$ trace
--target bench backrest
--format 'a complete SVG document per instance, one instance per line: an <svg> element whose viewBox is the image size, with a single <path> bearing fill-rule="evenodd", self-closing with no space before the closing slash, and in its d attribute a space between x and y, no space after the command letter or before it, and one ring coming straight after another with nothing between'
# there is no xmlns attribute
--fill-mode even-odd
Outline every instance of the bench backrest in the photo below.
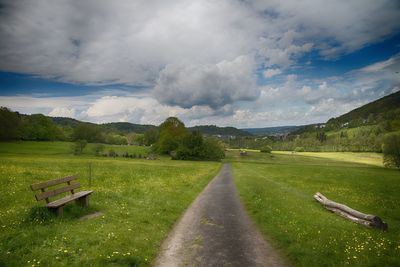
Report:
<svg viewBox="0 0 400 267"><path fill-rule="evenodd" d="M35 196L38 202L39 201L45 199L46 203L50 203L49 198L69 191L72 194L74 194L74 189L76 189L80 187L80 183L72 183L70 182L77 178L76 176L68 176L63 178L55 179L35 184L33 184L30 186L33 192L34 191L40 190L41 192L35 195ZM49 187L55 186L63 183L67 183L67 185L63 187L61 187L46 191L45 189Z"/></svg>

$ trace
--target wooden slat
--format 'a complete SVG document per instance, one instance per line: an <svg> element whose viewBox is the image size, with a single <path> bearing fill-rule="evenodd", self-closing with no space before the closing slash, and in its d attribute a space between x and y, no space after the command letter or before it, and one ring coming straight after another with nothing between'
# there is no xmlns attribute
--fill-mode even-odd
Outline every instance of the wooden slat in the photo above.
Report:
<svg viewBox="0 0 400 267"><path fill-rule="evenodd" d="M55 185L67 182L73 180L77 178L77 176L73 175L75 176L69 176L52 180L47 181L31 185L32 192L37 190L42 189Z"/></svg>
<svg viewBox="0 0 400 267"><path fill-rule="evenodd" d="M36 198L39 202L39 200L46 199L53 196L75 189L80 187L80 185L79 183L75 183L68 186L55 189L56 190L47 191L43 193L38 194L37 193Z"/></svg>
<svg viewBox="0 0 400 267"><path fill-rule="evenodd" d="M54 201L47 204L46 206L49 208L57 208L69 202L91 194L94 191L81 191L71 195L65 196L65 197Z"/></svg>

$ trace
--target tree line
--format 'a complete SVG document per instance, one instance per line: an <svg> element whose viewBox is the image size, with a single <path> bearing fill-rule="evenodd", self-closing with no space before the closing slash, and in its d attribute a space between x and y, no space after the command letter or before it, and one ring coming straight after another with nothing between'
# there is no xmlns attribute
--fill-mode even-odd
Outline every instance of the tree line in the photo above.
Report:
<svg viewBox="0 0 400 267"><path fill-rule="evenodd" d="M0 107L0 140L4 141L9 140L57 141L68 141L75 142L74 149L74 154L80 154L87 143L101 143L123 145L128 145L151 146L154 153L170 155L173 159L196 160L221 160L224 156L224 151L219 141L215 139L204 137L200 132L187 129L183 123L178 118L172 117L168 118L158 127L150 127L143 133L130 132L126 133L110 131L110 127L103 127L100 125L76 121L73 126L68 124L62 125L58 125L50 118L41 114L25 115L14 112L5 107Z"/></svg>
<svg viewBox="0 0 400 267"><path fill-rule="evenodd" d="M75 125L63 124L57 124L50 118L42 114L25 115L11 110L5 107L0 107L0 140L20 140L43 141L70 141L85 140L90 143L102 143L122 145L152 145L155 141L156 130L152 129L147 133L134 133L136 132L123 133L116 131L112 131L109 127L105 127L96 124L76 121Z"/></svg>

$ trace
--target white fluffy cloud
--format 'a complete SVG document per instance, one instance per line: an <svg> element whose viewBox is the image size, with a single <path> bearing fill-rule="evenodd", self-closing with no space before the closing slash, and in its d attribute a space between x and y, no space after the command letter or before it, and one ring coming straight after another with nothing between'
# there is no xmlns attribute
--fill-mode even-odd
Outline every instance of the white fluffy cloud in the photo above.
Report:
<svg viewBox="0 0 400 267"><path fill-rule="evenodd" d="M58 107L57 107L52 110L52 111L48 113L49 116L56 117L68 117L72 118L76 116L76 112L74 108Z"/></svg>

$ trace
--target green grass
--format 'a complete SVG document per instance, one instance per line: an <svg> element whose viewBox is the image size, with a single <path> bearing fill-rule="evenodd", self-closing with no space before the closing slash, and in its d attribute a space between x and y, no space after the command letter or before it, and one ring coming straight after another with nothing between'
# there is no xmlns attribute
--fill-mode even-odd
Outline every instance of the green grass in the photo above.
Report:
<svg viewBox="0 0 400 267"><path fill-rule="evenodd" d="M0 153L5 154L15 154L19 155L24 154L30 155L34 154L49 155L54 155L73 156L73 152L72 147L73 143L56 141L54 142L46 142L24 141L20 141L18 142L0 142ZM106 153L110 150L113 150L118 153L123 153L127 152L131 154L135 153L136 154L146 155L150 153L150 148L142 146L110 145L106 144L104 147L104 152L102 153ZM88 144L83 151L83 155L94 155L94 149L97 144Z"/></svg>
<svg viewBox="0 0 400 267"><path fill-rule="evenodd" d="M365 152L296 152L295 155L323 158L331 159L333 160L351 162L367 164L378 166L383 166L383 156L381 153ZM294 153L290 151L276 151L275 154L282 154L291 155Z"/></svg>
<svg viewBox="0 0 400 267"><path fill-rule="evenodd" d="M239 156L238 152L230 151L227 160L232 162L235 182L241 197L249 213L265 236L279 249L284 253L295 266L400 266L400 174L399 170L387 169L370 165L297 155L267 154L253 152L246 156ZM344 203L351 207L363 212L377 215L384 219L389 225L389 231L385 232L373 229L369 229L346 220L326 210L317 202L313 198L313 194L318 191L333 200Z"/></svg>
<svg viewBox="0 0 400 267"><path fill-rule="evenodd" d="M0 143L0 245L0 266L148 266L154 260L162 241L166 236L174 223L202 189L218 171L222 164L211 162L194 162L172 161L165 158L154 160L97 157L91 156L89 152L81 156L70 155L70 143L58 142L23 142L21 143ZM45 202L36 202L34 194L29 188L29 184L77 173L83 189L91 189L95 191L91 196L89 209L82 209L71 203L66 206L63 218L57 218L43 207ZM115 146L115 151L134 153L145 153L147 148ZM84 221L78 221L80 216L97 211L103 212L104 216ZM92 163L92 187L88 185L88 162Z"/></svg>

